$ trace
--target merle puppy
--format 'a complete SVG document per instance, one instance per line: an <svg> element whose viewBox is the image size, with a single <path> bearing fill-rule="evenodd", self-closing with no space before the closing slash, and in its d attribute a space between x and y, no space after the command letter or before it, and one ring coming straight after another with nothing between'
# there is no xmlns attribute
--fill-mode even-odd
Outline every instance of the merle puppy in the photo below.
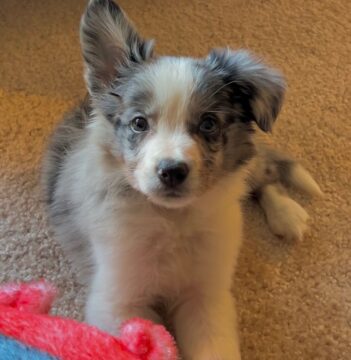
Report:
<svg viewBox="0 0 351 360"><path fill-rule="evenodd" d="M43 180L47 198L50 220L56 235L80 270L91 269L87 278L90 289L86 306L86 321L114 334L122 320L137 316L161 322L158 306L162 304L171 323L182 355L187 360L239 360L240 355L231 285L242 236L241 198L250 192L255 192L265 212L270 226L275 233L291 238L301 238L306 226L307 213L282 191L281 180L294 184L310 193L320 193L318 185L300 165L265 145L256 134L270 130L281 106L284 92L284 81L279 72L267 66L247 51L215 50L204 58L160 57L153 53L153 42L141 38L119 6L109 0L91 0L82 18L80 32L88 95L81 105L68 115L54 133L44 163Z"/></svg>

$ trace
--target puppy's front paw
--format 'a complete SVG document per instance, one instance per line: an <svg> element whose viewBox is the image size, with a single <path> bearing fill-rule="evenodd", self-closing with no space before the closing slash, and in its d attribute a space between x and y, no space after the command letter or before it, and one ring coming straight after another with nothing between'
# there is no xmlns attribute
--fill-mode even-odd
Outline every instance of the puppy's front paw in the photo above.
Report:
<svg viewBox="0 0 351 360"><path fill-rule="evenodd" d="M282 195L274 199L276 200L269 205L266 209L266 213L267 221L273 233L279 236L281 236L289 240L302 240L303 236L307 229L307 222L309 217L306 211L296 202L287 196Z"/></svg>

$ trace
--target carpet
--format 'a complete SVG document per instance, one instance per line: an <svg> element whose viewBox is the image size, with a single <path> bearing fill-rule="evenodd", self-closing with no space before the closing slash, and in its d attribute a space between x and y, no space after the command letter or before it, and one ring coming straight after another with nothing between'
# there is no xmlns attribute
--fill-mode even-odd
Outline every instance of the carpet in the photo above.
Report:
<svg viewBox="0 0 351 360"><path fill-rule="evenodd" d="M302 243L288 243L273 236L268 229L261 211L255 204L245 203L245 240L234 285L238 308L243 359L276 360L351 359L351 121L349 117L351 81L351 2L347 0L322 1L318 0L220 0L216 1L194 0L124 0L120 2L144 36L157 39L157 51L162 54L203 55L212 47L249 48L283 71L289 84L286 100L273 134L275 144L300 159L318 181L325 195L322 199L310 200L292 191L292 196L305 206L311 217L309 232ZM79 19L84 7L84 1L1 0L0 27L1 40L0 65L0 281L46 278L54 282L61 290L61 296L55 307L55 313L81 319L84 294L61 250L54 242L46 223L44 208L39 186L39 168L45 141L62 114L78 101L84 93L78 38Z"/></svg>

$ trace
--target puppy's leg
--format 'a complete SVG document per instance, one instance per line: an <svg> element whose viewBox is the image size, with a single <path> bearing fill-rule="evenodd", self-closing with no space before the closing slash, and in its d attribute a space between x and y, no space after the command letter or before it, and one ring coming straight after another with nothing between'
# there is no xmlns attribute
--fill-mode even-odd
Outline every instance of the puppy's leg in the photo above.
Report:
<svg viewBox="0 0 351 360"><path fill-rule="evenodd" d="M141 303L135 304L131 298L129 303L128 301L122 303L117 301L112 298L111 290L104 283L104 279L102 279L97 275L94 284L88 296L85 312L85 320L90 324L96 326L101 329L112 334L117 334L121 324L125 321L136 317L150 320L156 323L161 323L162 321L160 317L147 303L143 304Z"/></svg>
<svg viewBox="0 0 351 360"><path fill-rule="evenodd" d="M305 210L284 191L282 184L296 188L311 196L320 196L322 193L317 183L309 173L303 166L285 154L277 150L266 144L262 138L257 137L255 143L257 150L257 156L252 165L248 182L252 192L257 196L260 204L266 216L268 224L274 234L285 237L289 239L302 239L303 235L307 228L307 222L308 216Z"/></svg>
<svg viewBox="0 0 351 360"><path fill-rule="evenodd" d="M180 350L185 360L240 360L240 356L239 343L236 326L236 316L234 304L234 300L230 292L227 291L222 293L204 296L199 293L191 296L185 300L178 306L174 315L174 322L176 337Z"/></svg>
<svg viewBox="0 0 351 360"><path fill-rule="evenodd" d="M273 233L279 236L281 236L289 240L301 240L307 228L307 221L309 217L306 211L296 202L287 195L282 187L277 183L264 185L257 194L259 202L265 214L268 223Z"/></svg>
<svg viewBox="0 0 351 360"><path fill-rule="evenodd" d="M113 265L107 260L98 266L93 278L85 309L85 320L89 323L98 327L103 330L116 335L122 322L132 318L137 317L151 320L156 323L162 323L160 316L151 308L152 304L147 297L135 295L135 291L130 291L130 286L138 287L134 284L128 284L128 279L123 283L120 278L120 274L115 274Z"/></svg>

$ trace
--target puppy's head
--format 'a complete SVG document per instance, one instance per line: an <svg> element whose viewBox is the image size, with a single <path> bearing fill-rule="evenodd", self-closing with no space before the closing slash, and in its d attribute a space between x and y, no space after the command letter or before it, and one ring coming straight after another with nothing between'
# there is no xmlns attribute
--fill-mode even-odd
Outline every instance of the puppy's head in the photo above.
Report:
<svg viewBox="0 0 351 360"><path fill-rule="evenodd" d="M81 22L81 41L86 70L85 76L89 92L99 119L97 126L102 128L105 149L121 163L129 183L155 203L167 207L179 207L184 206L216 184L220 179L236 171L254 155L254 147L251 141L253 121L264 131L270 130L282 103L284 83L279 73L267 67L246 51L214 50L204 59L157 57L153 55L153 42L143 40L137 33L121 9L111 0L91 0Z"/></svg>

